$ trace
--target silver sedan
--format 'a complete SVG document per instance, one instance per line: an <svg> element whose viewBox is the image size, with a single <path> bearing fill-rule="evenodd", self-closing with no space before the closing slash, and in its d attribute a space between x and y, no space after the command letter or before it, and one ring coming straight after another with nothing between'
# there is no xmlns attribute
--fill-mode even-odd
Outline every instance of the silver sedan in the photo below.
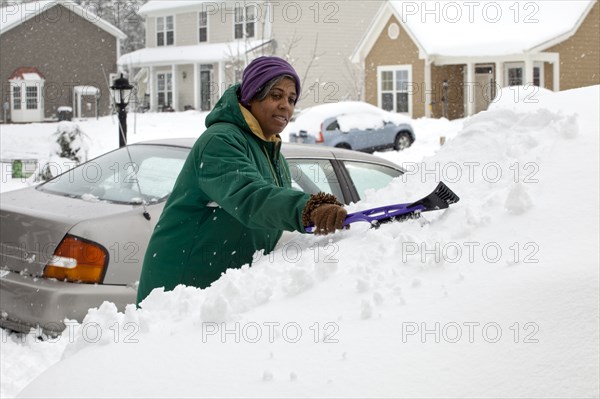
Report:
<svg viewBox="0 0 600 399"><path fill-rule="evenodd" d="M112 301L122 311L127 304L135 303L136 287L148 241L185 159L196 139L169 139L135 144L108 153L68 171L41 185L4 193L0 203L1 232L0 245L0 326L22 332L38 327L47 333L56 334L65 328L64 319L81 321L90 308L99 306L105 301ZM285 143L282 150L289 163L294 188L311 193L322 191L332 193L348 204L362 199L366 190L381 188L403 173L400 167L386 160L367 154L335 148Z"/></svg>

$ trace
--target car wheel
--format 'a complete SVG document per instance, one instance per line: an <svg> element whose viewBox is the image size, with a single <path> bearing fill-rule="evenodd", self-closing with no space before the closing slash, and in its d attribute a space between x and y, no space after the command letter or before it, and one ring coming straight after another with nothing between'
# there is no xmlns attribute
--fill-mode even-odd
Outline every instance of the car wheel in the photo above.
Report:
<svg viewBox="0 0 600 399"><path fill-rule="evenodd" d="M396 151L400 151L405 149L411 146L412 142L410 135L408 132L399 132L396 136L394 142L394 148Z"/></svg>
<svg viewBox="0 0 600 399"><path fill-rule="evenodd" d="M339 148L351 150L352 149L350 145L346 143L339 143L334 146L337 148Z"/></svg>

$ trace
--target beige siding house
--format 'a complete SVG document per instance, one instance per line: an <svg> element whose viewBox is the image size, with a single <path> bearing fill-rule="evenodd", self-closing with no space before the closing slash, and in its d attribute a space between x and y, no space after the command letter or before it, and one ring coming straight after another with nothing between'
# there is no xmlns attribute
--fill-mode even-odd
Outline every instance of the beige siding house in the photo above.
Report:
<svg viewBox="0 0 600 399"><path fill-rule="evenodd" d="M363 1L349 0L339 1L308 1L290 2L287 10L282 4L273 11L272 37L274 41L274 54L289 59L303 80L303 93L298 106L304 108L319 104L350 100L358 100L363 97L364 75L363 68L351 62L350 57L357 45L366 33L369 26L383 2L376 0Z"/></svg>
<svg viewBox="0 0 600 399"><path fill-rule="evenodd" d="M120 40L125 39L125 34L107 22L73 3L65 1L37 1L21 4L6 2L0 10L0 79L2 86L0 102L8 108L8 119L14 122L35 122L56 118L60 106L72 107L75 117L90 117L109 114L111 110L110 94L106 83L109 75L117 72L116 62L119 55Z"/></svg>
<svg viewBox="0 0 600 399"><path fill-rule="evenodd" d="M303 80L303 93L298 107L307 107L318 103L338 101L350 98L357 99L362 96L362 70L348 60L383 1L359 2L355 1L265 2L183 0L157 1L147 2L138 12L146 19L146 48L122 56L119 60L120 67L134 77L138 87L138 97L154 111L195 109L210 110L226 88L241 80L242 69L253 59L262 55L277 55L290 60Z"/></svg>
<svg viewBox="0 0 600 399"><path fill-rule="evenodd" d="M459 118L485 110L502 87L535 85L555 91L600 84L600 6L597 1L551 1L520 3L506 2L472 2L469 9L462 3L423 3L392 1L383 4L352 56L352 61L365 69L364 100L384 109L406 114L414 118L425 116Z"/></svg>

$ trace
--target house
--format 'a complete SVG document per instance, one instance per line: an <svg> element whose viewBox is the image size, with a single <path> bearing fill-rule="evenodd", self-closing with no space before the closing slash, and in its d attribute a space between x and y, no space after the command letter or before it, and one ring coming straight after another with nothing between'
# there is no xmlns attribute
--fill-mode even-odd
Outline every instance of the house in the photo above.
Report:
<svg viewBox="0 0 600 399"><path fill-rule="evenodd" d="M10 119L14 122L36 122L56 118L60 107L71 107L75 117L91 117L97 115L107 115L112 111L108 83L117 71L120 41L126 38L125 34L87 9L67 1L52 0L23 3L6 2L0 10L0 46L2 53L0 60L1 101L10 113Z"/></svg>
<svg viewBox="0 0 600 399"><path fill-rule="evenodd" d="M137 84L138 100L154 111L167 110L182 111L186 109L210 110L226 88L241 80L242 69L253 59L262 55L277 55L288 59L296 69L303 81L303 92L298 105L304 107L325 102L332 102L350 98L357 99L362 95L362 72L349 61L349 57L358 44L383 1L360 2L345 0L333 2L327 1L296 2L244 1L170 0L166 1L149 1L137 12L145 18L146 30L146 48L120 56L119 65Z"/></svg>
<svg viewBox="0 0 600 399"><path fill-rule="evenodd" d="M534 85L555 91L600 84L600 6L597 1L479 2L424 2L390 1L382 5L366 33L352 55L352 61L365 68L365 100L384 109L406 114L414 118L425 116L457 118L473 114L486 109L500 88L511 86ZM514 93L517 100L520 93Z"/></svg>

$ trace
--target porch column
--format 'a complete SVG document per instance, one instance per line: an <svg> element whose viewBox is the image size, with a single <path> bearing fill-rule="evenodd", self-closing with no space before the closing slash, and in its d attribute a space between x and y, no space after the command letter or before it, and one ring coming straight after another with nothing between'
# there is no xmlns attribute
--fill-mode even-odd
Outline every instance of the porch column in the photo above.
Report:
<svg viewBox="0 0 600 399"><path fill-rule="evenodd" d="M465 90L466 112L466 116L470 116L474 114L475 106L475 79L474 75L475 69L475 64L471 62L472 63L467 63L467 80L465 83Z"/></svg>
<svg viewBox="0 0 600 399"><path fill-rule="evenodd" d="M524 85L533 85L534 79L534 74L533 67L534 69L534 64L531 58L528 56L525 60L524 81Z"/></svg>
<svg viewBox="0 0 600 399"><path fill-rule="evenodd" d="M557 60L553 62L553 91L557 92L560 91L560 64L559 60Z"/></svg>
<svg viewBox="0 0 600 399"><path fill-rule="evenodd" d="M495 62L495 73L496 87L496 91L498 91L502 88L504 87L504 73L503 62Z"/></svg>
<svg viewBox="0 0 600 399"><path fill-rule="evenodd" d="M156 84L154 79L155 75L155 70L153 66L148 67L147 87L147 91L149 95L149 107L152 112L157 112L157 106L156 102L157 100L155 92L155 86Z"/></svg>
<svg viewBox="0 0 600 399"><path fill-rule="evenodd" d="M430 118L431 116L431 109L430 105L431 101L431 93L433 89L431 79L431 62L428 58L425 61L424 82L425 80L423 89L425 94L424 98L425 104L424 103L425 109L425 117ZM420 97L423 98L423 96Z"/></svg>
<svg viewBox="0 0 600 399"><path fill-rule="evenodd" d="M73 86L72 101L72 117L75 118L77 117L77 95L74 87ZM24 97L22 93L22 97ZM22 89L21 89L22 91L24 90ZM23 85L22 87L24 87Z"/></svg>
<svg viewBox="0 0 600 399"><path fill-rule="evenodd" d="M171 106L175 111L179 111L178 90L178 86L177 82L178 80L177 69L178 71L177 65L173 64L171 65L172 81L171 79L172 85L172 97L173 101L171 105Z"/></svg>
<svg viewBox="0 0 600 399"><path fill-rule="evenodd" d="M219 61L218 64L218 71L219 77L218 81L219 81L218 93L218 97L220 98L225 90L225 87L226 83L224 79L225 75L224 61Z"/></svg>
<svg viewBox="0 0 600 399"><path fill-rule="evenodd" d="M201 104L200 95L201 97L200 88L200 66L198 63L194 63L193 68L193 76L194 107L196 110L200 110Z"/></svg>

